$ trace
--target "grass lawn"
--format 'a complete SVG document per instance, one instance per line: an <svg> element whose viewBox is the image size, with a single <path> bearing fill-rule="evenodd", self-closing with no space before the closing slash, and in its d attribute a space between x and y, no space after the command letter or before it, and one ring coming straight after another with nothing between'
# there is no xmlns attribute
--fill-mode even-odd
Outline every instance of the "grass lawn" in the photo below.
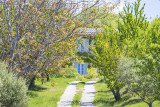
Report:
<svg viewBox="0 0 160 107"><path fill-rule="evenodd" d="M123 92L121 92L122 98L121 100L116 102L112 93L107 87L107 86L104 82L100 81L98 82L94 85L96 89L97 93L96 91L94 102L95 103L97 107L147 107L149 106L138 98L139 97L133 96L129 96L126 92L124 95L124 92L123 94L124 90L122 90ZM160 102L157 101L153 103L153 107L160 107Z"/></svg>
<svg viewBox="0 0 160 107"><path fill-rule="evenodd" d="M76 85L77 91L76 95L74 97L71 105L73 106L71 107L80 107L79 103L80 104L81 97L84 89L84 86L85 82L81 82Z"/></svg>
<svg viewBox="0 0 160 107"><path fill-rule="evenodd" d="M29 103L29 107L55 107L57 106L57 102L60 100L60 96L64 93L65 88L67 87L69 82L75 81L77 79L71 78L52 78L49 82L45 82L42 86L42 84L40 80L36 80L35 83L36 83L36 87L32 90L30 90L28 91L28 95L30 95ZM54 87L51 86L52 83L56 83Z"/></svg>

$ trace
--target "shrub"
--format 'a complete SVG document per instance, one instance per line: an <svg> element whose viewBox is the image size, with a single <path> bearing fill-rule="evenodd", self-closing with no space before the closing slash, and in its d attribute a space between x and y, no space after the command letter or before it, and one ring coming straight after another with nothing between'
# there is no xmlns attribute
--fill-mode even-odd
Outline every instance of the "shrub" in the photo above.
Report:
<svg viewBox="0 0 160 107"><path fill-rule="evenodd" d="M61 76L69 78L74 78L78 76L80 76L80 75L76 70L75 68L65 68L61 70L60 73Z"/></svg>
<svg viewBox="0 0 160 107"><path fill-rule="evenodd" d="M60 72L59 72L55 74L52 74L49 76L58 78L60 77L71 78L76 78L76 79L81 81L85 79L84 76L80 75L75 68L69 68L67 67L62 69L61 68Z"/></svg>
<svg viewBox="0 0 160 107"><path fill-rule="evenodd" d="M25 81L20 78L19 79L15 77L14 78L12 73L10 73L8 74L7 70L5 68L5 64L1 62L0 63L0 106L9 107L25 107L27 106L27 102L28 98L26 94L27 90L27 87L25 85Z"/></svg>
<svg viewBox="0 0 160 107"><path fill-rule="evenodd" d="M92 67L88 69L87 70L87 74L88 72L87 77L88 78L91 79L89 78L94 78L98 76L97 71L97 69Z"/></svg>
<svg viewBox="0 0 160 107"><path fill-rule="evenodd" d="M53 78L53 77L58 78L63 76L59 73L55 73L57 74L50 74L50 77Z"/></svg>

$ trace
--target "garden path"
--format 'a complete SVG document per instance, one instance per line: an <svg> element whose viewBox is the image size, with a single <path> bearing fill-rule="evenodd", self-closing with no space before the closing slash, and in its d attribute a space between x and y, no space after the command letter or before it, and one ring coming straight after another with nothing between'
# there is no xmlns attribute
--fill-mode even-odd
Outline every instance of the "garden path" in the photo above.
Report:
<svg viewBox="0 0 160 107"><path fill-rule="evenodd" d="M81 102L80 103L80 107L94 107L93 101L95 96L96 91L94 86L92 85L96 83L96 81L90 81L86 83L85 82L84 91L82 94Z"/></svg>
<svg viewBox="0 0 160 107"><path fill-rule="evenodd" d="M71 107L71 105L73 98L76 93L76 85L80 82L82 81L75 81L68 84L70 85L65 89L64 93L61 97L59 102L57 102L57 107Z"/></svg>
<svg viewBox="0 0 160 107"><path fill-rule="evenodd" d="M94 107L94 104L91 102L93 102L95 95L95 91L96 93L94 86L92 85L96 83L96 81L90 81L86 83L85 82L84 90L82 94L81 102L80 103L80 107ZM71 82L67 88L65 89L64 93L61 97L59 102L57 102L57 107L71 107L71 104L73 100L73 98L76 93L76 85L82 81L73 81L75 82Z"/></svg>

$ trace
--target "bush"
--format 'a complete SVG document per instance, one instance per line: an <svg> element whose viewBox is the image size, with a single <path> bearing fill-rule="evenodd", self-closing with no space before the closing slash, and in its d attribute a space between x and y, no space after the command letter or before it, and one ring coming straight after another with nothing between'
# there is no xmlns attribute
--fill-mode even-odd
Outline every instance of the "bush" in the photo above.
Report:
<svg viewBox="0 0 160 107"><path fill-rule="evenodd" d="M9 107L25 107L27 106L27 102L28 98L26 94L27 90L27 87L25 85L25 81L20 78L19 79L15 77L14 78L12 73L10 73L8 74L7 70L5 68L5 64L1 62L0 63L0 106Z"/></svg>
<svg viewBox="0 0 160 107"><path fill-rule="evenodd" d="M55 74L51 74L50 77L54 77L57 78L61 77L70 78L75 78L80 81L85 80L84 76L80 75L75 68L70 68L66 67L66 68L61 69L61 71Z"/></svg>
<svg viewBox="0 0 160 107"><path fill-rule="evenodd" d="M69 78L74 78L80 75L76 70L75 68L65 68L61 70L60 73L61 76Z"/></svg>
<svg viewBox="0 0 160 107"><path fill-rule="evenodd" d="M98 76L97 71L97 69L92 67L88 69L87 70L87 74L88 72L87 77L87 78L92 79L90 78L94 78Z"/></svg>
<svg viewBox="0 0 160 107"><path fill-rule="evenodd" d="M54 73L56 74L50 74L50 77L53 78L53 77L58 78L63 76L59 73Z"/></svg>

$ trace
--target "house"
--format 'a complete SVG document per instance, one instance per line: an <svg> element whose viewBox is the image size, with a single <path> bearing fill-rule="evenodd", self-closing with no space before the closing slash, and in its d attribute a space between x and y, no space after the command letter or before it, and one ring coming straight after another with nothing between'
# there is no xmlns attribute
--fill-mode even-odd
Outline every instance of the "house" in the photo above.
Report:
<svg viewBox="0 0 160 107"><path fill-rule="evenodd" d="M90 50L89 51L89 46L92 42L93 45L94 41L94 36L96 36L98 31L101 31L101 29L91 28L79 28L76 33L77 37L78 35L78 40L76 42L78 46L78 50L77 48L79 54L83 54L82 58L83 57L84 58L86 57L87 59L88 55L87 55ZM84 60L84 63L74 62L74 66L77 70L78 73L82 75L86 75L87 73L87 69L89 65L89 64L86 60L86 63Z"/></svg>

